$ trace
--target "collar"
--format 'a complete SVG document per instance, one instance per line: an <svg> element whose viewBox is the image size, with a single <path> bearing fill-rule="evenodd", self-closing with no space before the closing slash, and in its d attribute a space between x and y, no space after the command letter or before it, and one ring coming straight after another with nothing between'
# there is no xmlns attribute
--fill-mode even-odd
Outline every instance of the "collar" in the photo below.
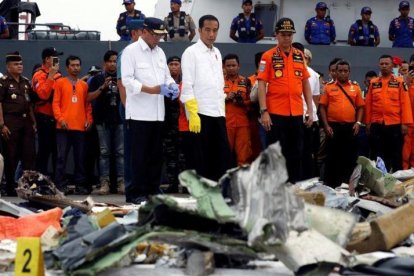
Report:
<svg viewBox="0 0 414 276"><path fill-rule="evenodd" d="M197 42L198 46L204 51L207 52L211 52L211 51L215 52L215 49L214 44L212 48L208 48L200 38L199 38Z"/></svg>
<svg viewBox="0 0 414 276"><path fill-rule="evenodd" d="M22 75L19 76L19 81L18 81L8 72L6 72L5 75L10 79L18 83L22 81L23 79Z"/></svg>
<svg viewBox="0 0 414 276"><path fill-rule="evenodd" d="M42 64L41 68L40 68L37 70L42 70L47 73L49 72L49 68L44 64Z"/></svg>
<svg viewBox="0 0 414 276"><path fill-rule="evenodd" d="M241 80L241 76L239 75L233 80L232 80L226 76L225 79L226 81L239 82Z"/></svg>
<svg viewBox="0 0 414 276"><path fill-rule="evenodd" d="M142 38L143 37L140 37L137 42L139 44L143 51L151 51L156 50L158 46L157 46L152 49L149 46Z"/></svg>
<svg viewBox="0 0 414 276"><path fill-rule="evenodd" d="M344 84L340 83L336 80L334 83L337 85L346 86L351 85L351 80L348 80L348 82Z"/></svg>

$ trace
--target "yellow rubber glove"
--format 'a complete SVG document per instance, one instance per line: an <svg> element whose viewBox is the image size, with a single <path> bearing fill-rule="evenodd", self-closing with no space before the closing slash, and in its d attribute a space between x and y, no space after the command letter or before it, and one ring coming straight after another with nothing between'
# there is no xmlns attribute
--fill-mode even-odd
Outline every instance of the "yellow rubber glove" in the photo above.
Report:
<svg viewBox="0 0 414 276"><path fill-rule="evenodd" d="M185 102L185 106L187 113L188 111L189 119L189 128L190 132L196 133L200 133L201 129L201 123L200 118L198 114L198 105L196 100L195 98Z"/></svg>

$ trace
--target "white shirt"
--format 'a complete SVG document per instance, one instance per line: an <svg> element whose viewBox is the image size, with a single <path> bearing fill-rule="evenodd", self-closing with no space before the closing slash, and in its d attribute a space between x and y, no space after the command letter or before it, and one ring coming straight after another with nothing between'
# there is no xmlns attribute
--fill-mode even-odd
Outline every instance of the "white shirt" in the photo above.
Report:
<svg viewBox="0 0 414 276"><path fill-rule="evenodd" d="M122 82L126 89L126 119L146 121L164 121L165 112L164 101L164 96L159 94L149 94L142 91L143 85L152 87L158 85L175 83L170 74L166 61L166 57L164 51L157 46L152 50L143 39L139 37L139 40L129 45L123 50L121 58L121 72Z"/></svg>
<svg viewBox="0 0 414 276"><path fill-rule="evenodd" d="M312 96L319 96L320 94L320 89L319 74L315 72L312 68L308 67L307 68L310 75L309 80ZM317 111L315 103L314 102L312 98L313 116L313 121L318 121ZM304 113L305 115L307 111L307 106L304 97L304 95L302 94Z"/></svg>
<svg viewBox="0 0 414 276"><path fill-rule="evenodd" d="M182 88L181 101L184 103L191 99L195 98L198 104L199 113L207 116L216 117L225 117L225 111L224 77L222 67L222 59L220 51L215 47L209 48L199 39L196 43L186 49L183 54L181 63L182 73Z"/></svg>

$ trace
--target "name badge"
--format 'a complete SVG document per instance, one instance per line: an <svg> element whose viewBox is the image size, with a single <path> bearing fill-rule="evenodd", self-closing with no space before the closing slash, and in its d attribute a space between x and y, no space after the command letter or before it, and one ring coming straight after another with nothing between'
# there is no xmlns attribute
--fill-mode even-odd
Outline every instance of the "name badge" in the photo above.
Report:
<svg viewBox="0 0 414 276"><path fill-rule="evenodd" d="M74 95L72 97L72 103L77 103L78 101L77 97L78 96Z"/></svg>

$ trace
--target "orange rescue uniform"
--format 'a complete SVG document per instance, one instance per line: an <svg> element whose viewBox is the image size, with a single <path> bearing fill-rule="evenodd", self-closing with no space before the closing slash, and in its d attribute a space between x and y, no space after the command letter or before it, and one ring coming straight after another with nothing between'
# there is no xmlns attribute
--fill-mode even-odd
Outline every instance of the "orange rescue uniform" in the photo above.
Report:
<svg viewBox="0 0 414 276"><path fill-rule="evenodd" d="M33 76L32 81L32 86L33 90L39 97L40 101L35 104L35 112L41 113L49 116L53 116L52 104L53 96L53 91L56 80L61 78L63 76L59 73L56 73L53 80L48 78L49 70L45 65L42 65Z"/></svg>
<svg viewBox="0 0 414 276"><path fill-rule="evenodd" d="M229 140L230 150L236 154L237 161L237 165L248 164L252 153L250 133L250 123L248 113L251 104L248 92L249 87L248 80L242 76L238 76L235 80L231 80L225 77L224 93L228 94L232 92L241 94L242 103L238 103L233 100L226 100L226 123L228 139Z"/></svg>
<svg viewBox="0 0 414 276"><path fill-rule="evenodd" d="M303 54L292 46L288 56L277 45L276 47L265 52L262 56L259 67L258 79L268 82L268 88L266 96L266 105L269 113L285 116L303 116L302 90L303 91L302 81L308 79L310 76L304 61Z"/></svg>
<svg viewBox="0 0 414 276"><path fill-rule="evenodd" d="M71 80L66 78L62 78L56 81L52 107L55 119L56 119L56 127L61 130L61 121L66 121L69 130L85 131L85 122L90 124L93 122L92 115L92 109L91 105L87 100L88 87L87 83L79 79L73 87Z"/></svg>
<svg viewBox="0 0 414 276"><path fill-rule="evenodd" d="M362 95L361 90L358 84L349 80L347 84L342 85L345 91L351 99L353 103L353 106L349 100L341 90L336 82L331 82L325 85L324 90L324 94L321 95L319 104L321 105L328 106L327 111L327 122L352 123L356 122L356 111L354 107L361 107L365 105Z"/></svg>
<svg viewBox="0 0 414 276"><path fill-rule="evenodd" d="M408 133L404 136L403 155L403 169L409 169L414 167L414 124L410 124L408 127ZM413 119L414 117L414 83L412 83L409 89L409 94Z"/></svg>
<svg viewBox="0 0 414 276"><path fill-rule="evenodd" d="M407 91L407 88L402 77L396 77L392 75L388 77L381 77L373 78L370 83L365 102L366 103L365 114L365 120L367 124L375 123L387 125L405 124L409 124L413 123L413 119L409 95Z"/></svg>

